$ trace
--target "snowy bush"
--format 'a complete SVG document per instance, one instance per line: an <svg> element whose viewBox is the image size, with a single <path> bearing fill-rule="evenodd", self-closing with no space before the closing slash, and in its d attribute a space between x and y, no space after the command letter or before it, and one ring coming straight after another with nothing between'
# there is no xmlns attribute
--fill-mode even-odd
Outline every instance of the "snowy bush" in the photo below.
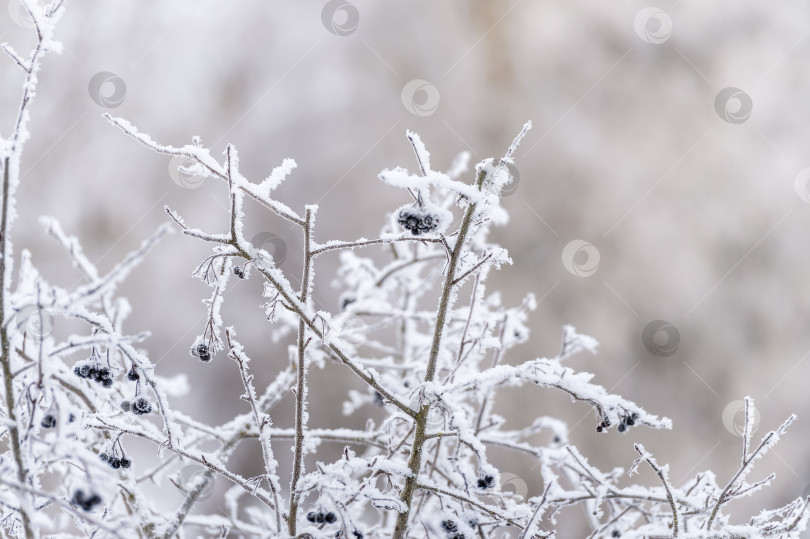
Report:
<svg viewBox="0 0 810 539"><path fill-rule="evenodd" d="M725 481L706 470L680 486L671 483L667 468L639 443L630 470L599 471L569 442L566 422L542 415L517 430L505 429L506 419L492 411L497 397L518 384L562 391L593 410L594 429L610 437L639 427L670 428L670 422L592 382L592 375L574 370L575 355L596 350L597 342L565 325L559 353L515 365L507 363L507 352L530 339L526 321L536 303L530 294L518 306L507 306L486 285L489 272L513 261L504 249L488 240L490 228L508 222L498 194L511 181L510 166L530 123L526 124L501 158L479 162L468 176L468 154L459 154L449 172L436 171L418 134L406 133L415 154L415 173L399 167L381 172L379 178L413 200L381 217L379 236L348 241L322 239L317 233L315 204L298 211L273 198L273 191L294 172L295 162L287 159L258 184L241 175L237 150L229 145L220 161L195 137L189 145L171 146L156 142L124 119L106 116L111 123L153 151L194 161L194 173L221 184L228 197L228 228L211 231L166 207L170 221L108 272L100 272L82 253L80 245L52 218L41 218L44 228L64 249L86 282L70 291L48 283L35 269L29 252L20 249L16 281L11 234L27 124L42 56L60 49L52 34L62 9L59 1L45 8L25 2L35 27L36 47L26 59L4 44L3 49L22 69L23 94L10 137L0 139L3 185L0 225L0 303L4 429L0 460L0 507L5 535L28 538L43 535L136 537L213 536L380 538L552 537L559 511L583 504L595 537L797 537L808 523L808 500L798 499L735 524L726 511L728 503L770 484L774 475L748 483L753 464L774 446L794 416L752 446L754 403L746 398L739 471ZM191 361L229 361L243 385L244 412L225 423L210 425L170 407L188 391L183 378L162 378L150 360L146 333L125 331L128 301L115 295L120 282L173 226L191 239L211 244L211 253L193 271L211 290L199 335L188 344ZM232 279L259 279L265 296L256 300L256 316L266 315L269 339L288 345L284 364L261 365L276 375L265 388L254 385L252 352L238 341L237 320L224 320L220 310ZM366 390L349 392L341 404L346 415L363 415L372 406L384 413L383 421L367 420L365 429L311 428L308 419L309 371L339 362L362 382ZM270 211L297 227L304 237L302 286L295 288L270 253L246 240L245 210ZM537 460L542 493L527 498L505 487L508 480L487 457L492 446L529 455ZM342 293L339 313L315 309L312 297L317 261L325 253L339 253L342 264L333 281ZM184 485L184 499L177 507L153 501L145 491L148 482L172 476L191 462L205 469ZM264 472L255 478L238 475L229 461L239 444L259 444ZM162 459L160 465L146 470L131 458L128 444L147 441ZM295 401L294 429L274 427L275 406L289 394ZM199 509L215 480L230 484L217 511ZM51 333L54 316L72 320L85 329L58 339ZM342 457L330 463L319 458L319 446L326 441L343 445ZM626 475L654 476L659 486L630 485ZM382 265L362 256L366 249L382 249L390 258ZM290 478L279 474L281 461L292 470ZM278 451L292 442L293 452Z"/></svg>

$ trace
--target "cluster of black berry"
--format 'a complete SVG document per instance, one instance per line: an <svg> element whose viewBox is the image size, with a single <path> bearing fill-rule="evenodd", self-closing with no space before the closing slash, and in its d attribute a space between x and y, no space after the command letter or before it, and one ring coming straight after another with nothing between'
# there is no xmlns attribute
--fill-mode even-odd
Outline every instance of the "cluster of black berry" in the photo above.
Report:
<svg viewBox="0 0 810 539"><path fill-rule="evenodd" d="M102 384L103 387L112 387L113 381L109 367L100 364L96 362L80 362L75 365L73 373L81 378L90 379Z"/></svg>
<svg viewBox="0 0 810 539"><path fill-rule="evenodd" d="M623 432L629 427L634 426L638 418L638 414L635 412L631 414L623 417L621 423L617 427L618 432Z"/></svg>
<svg viewBox="0 0 810 539"><path fill-rule="evenodd" d="M441 522L441 527L446 533L448 539L466 539L463 533L459 531L458 525L455 521L447 519Z"/></svg>
<svg viewBox="0 0 810 539"><path fill-rule="evenodd" d="M143 397L139 397L132 402L125 400L121 402L121 409L126 412L130 411L136 415L142 415L146 414L151 413L152 407L150 403Z"/></svg>
<svg viewBox="0 0 810 539"><path fill-rule="evenodd" d="M332 524L337 521L336 515L332 512L328 512L327 513L310 511L306 516L307 520L312 523L322 524L324 523L328 524Z"/></svg>
<svg viewBox="0 0 810 539"><path fill-rule="evenodd" d="M617 427L618 432L625 432L627 428L635 425L638 418L638 413L634 412L631 414L623 416L621 423ZM602 432L607 429L611 426L611 422L608 418L604 418L600 424L596 428L596 432Z"/></svg>
<svg viewBox="0 0 810 539"><path fill-rule="evenodd" d="M47 429L55 427L57 422L55 416L51 413L44 415L41 421L41 426Z"/></svg>
<svg viewBox="0 0 810 539"><path fill-rule="evenodd" d="M110 455L106 453L101 453L99 456L102 461L107 463L114 469L123 468L128 469L131 465L131 460L124 456L119 458L114 455Z"/></svg>
<svg viewBox="0 0 810 539"><path fill-rule="evenodd" d="M246 275L245 276L245 271L243 267L238 265L233 267L233 272L237 277L241 279L245 279Z"/></svg>
<svg viewBox="0 0 810 539"><path fill-rule="evenodd" d="M191 348L191 355L198 358L204 362L210 362L211 358L209 347L204 343L200 343Z"/></svg>
<svg viewBox="0 0 810 539"><path fill-rule="evenodd" d="M90 512L93 508L93 507L101 503L101 497L94 493L87 496L82 489L77 489L74 493L71 499L71 504L79 506L85 511Z"/></svg>
<svg viewBox="0 0 810 539"><path fill-rule="evenodd" d="M427 232L432 232L438 228L440 221L438 216L429 212L424 208L405 207L400 209L397 221L399 225L408 230L414 235L420 235Z"/></svg>
<svg viewBox="0 0 810 539"><path fill-rule="evenodd" d="M493 475L485 475L478 479L477 484L478 488L483 489L489 489L494 487L495 481Z"/></svg>

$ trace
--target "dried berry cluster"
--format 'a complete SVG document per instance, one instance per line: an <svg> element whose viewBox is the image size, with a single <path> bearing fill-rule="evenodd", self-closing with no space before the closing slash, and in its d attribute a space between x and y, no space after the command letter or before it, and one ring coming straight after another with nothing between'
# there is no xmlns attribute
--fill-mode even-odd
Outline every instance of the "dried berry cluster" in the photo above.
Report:
<svg viewBox="0 0 810 539"><path fill-rule="evenodd" d="M126 412L130 411L136 415L142 415L147 414L152 412L152 406L144 397L140 397L131 402L127 400L121 401L121 409Z"/></svg>
<svg viewBox="0 0 810 539"><path fill-rule="evenodd" d="M200 343L191 348L191 355L198 358L204 362L210 362L211 358L209 346L204 343Z"/></svg>
<svg viewBox="0 0 810 539"><path fill-rule="evenodd" d="M458 531L458 524L453 520L442 520L442 528L447 534L447 539L464 539L464 534Z"/></svg>
<svg viewBox="0 0 810 539"><path fill-rule="evenodd" d="M102 461L107 463L114 469L123 468L125 469L131 467L131 460L124 456L120 458L116 456L105 453L101 453L99 456Z"/></svg>
<svg viewBox="0 0 810 539"><path fill-rule="evenodd" d="M419 235L436 230L441 222L439 216L434 213L430 212L424 207L404 207L399 210L397 221L399 225L408 230L414 235Z"/></svg>
<svg viewBox="0 0 810 539"><path fill-rule="evenodd" d="M99 383L104 387L111 387L113 383L110 368L94 361L92 362L87 361L77 363L74 368L74 373L81 378L90 379Z"/></svg>
<svg viewBox="0 0 810 539"><path fill-rule="evenodd" d="M102 499L95 493L88 495L81 489L77 489L74 493L71 499L71 504L79 506L85 511L89 512L97 505L101 503Z"/></svg>
<svg viewBox="0 0 810 539"><path fill-rule="evenodd" d="M245 279L246 276L245 271L243 267L238 265L233 267L233 272L237 277L241 279Z"/></svg>
<svg viewBox="0 0 810 539"><path fill-rule="evenodd" d="M617 427L618 432L625 432L627 428L635 425L638 418L638 413L634 412L630 414L623 417L621 423ZM611 423L609 419L605 418L596 428L596 432L602 432L610 427Z"/></svg>
<svg viewBox="0 0 810 539"><path fill-rule="evenodd" d="M307 520L312 523L316 523L321 524L325 523L327 524L331 524L337 521L336 515L332 512L328 512L327 513L310 511L307 515Z"/></svg>
<svg viewBox="0 0 810 539"><path fill-rule="evenodd" d="M482 489L486 489L493 488L495 484L494 476L490 475L485 475L478 479L477 484L478 488Z"/></svg>

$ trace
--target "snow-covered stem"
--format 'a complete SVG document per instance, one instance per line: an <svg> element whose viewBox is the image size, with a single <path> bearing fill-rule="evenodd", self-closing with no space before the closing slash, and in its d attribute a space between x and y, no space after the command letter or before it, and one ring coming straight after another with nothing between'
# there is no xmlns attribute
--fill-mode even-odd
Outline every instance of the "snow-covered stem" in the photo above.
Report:
<svg viewBox="0 0 810 539"><path fill-rule="evenodd" d="M297 515L299 502L298 485L303 470L304 444L306 433L308 414L306 410L307 398L307 373L308 367L306 355L306 351L308 344L308 332L304 319L300 318L298 324L297 347L297 379L295 395L295 431L293 469L290 485L290 495L287 521L289 534L295 537L297 526ZM312 251L314 219L317 208L308 206L305 211L304 228L304 258L303 271L299 296L301 303L306 307L310 302L311 280L312 276L314 259Z"/></svg>
<svg viewBox="0 0 810 539"><path fill-rule="evenodd" d="M15 409L17 403L11 365L12 361L12 351L9 335L9 317L11 313L10 299L14 256L10 239L15 211L15 196L19 183L20 163L25 143L28 138L27 124L30 117L29 110L38 86L38 74L42 58L50 49L45 44L45 32L51 34L60 14L61 1L55 2L44 11L29 5L28 0L21 0L33 23L37 38L36 44L27 64L7 46L2 47L25 73L20 103L11 137L7 141L0 138L3 147L0 156L3 171L2 198L0 210L0 353L0 366L3 375L5 404L10 447L16 470L17 484L23 486L29 486L29 471L20 441L21 422ZM18 510L26 539L37 535L32 525L31 516L32 507L30 492L21 491Z"/></svg>
<svg viewBox="0 0 810 539"><path fill-rule="evenodd" d="M679 527L680 519L678 506L672 495L672 487L669 480L667 466L661 467L650 453L646 450L642 444L637 443L633 446L640 456L636 461L630 471L630 473L636 472L638 466L642 460L648 463L661 481L665 490L667 503L670 505L673 518L673 527L672 537L675 538L679 536Z"/></svg>
<svg viewBox="0 0 810 539"><path fill-rule="evenodd" d="M456 285L455 272L460 257L464 249L466 239L477 205L471 202L467 208L454 246L450 254L438 307L430 351L426 367L425 382L432 382L435 376L437 360L442 347L442 338L446 324L447 314L451 301L451 296ZM406 479L400 498L407 509L398 514L394 535L394 539L404 539L408 529L414 493L419 480L419 474L422 464L422 451L426 440L425 435L427 421L432 405L424 404L420 409L415 419L413 442L408 464L410 473ZM487 174L482 169L477 175L476 187L479 191Z"/></svg>

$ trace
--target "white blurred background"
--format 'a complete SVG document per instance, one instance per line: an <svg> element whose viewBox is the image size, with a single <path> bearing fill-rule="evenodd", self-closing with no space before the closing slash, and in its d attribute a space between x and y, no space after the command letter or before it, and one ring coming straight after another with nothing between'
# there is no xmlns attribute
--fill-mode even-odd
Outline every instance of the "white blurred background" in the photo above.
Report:
<svg viewBox="0 0 810 539"><path fill-rule="evenodd" d="M525 387L500 405L514 427L530 424L535 415L559 415L575 426L571 438L594 464L606 469L633 463L632 442L641 440L678 483L709 467L725 482L738 465L741 441L733 432L735 402L751 394L761 415L760 436L794 412L800 417L783 442L759 466L752 479L778 474L773 487L736 505L741 517L809 492L809 305L810 192L801 171L810 166L810 8L804 1L786 0L778 8L753 0L693 3L620 1L388 2L353 0L324 21L324 2L71 0L56 33L66 50L46 59L31 122L32 139L25 152L15 244L29 246L48 279L66 286L81 279L36 223L38 215L52 215L81 240L89 257L106 270L166 220L164 204L180 212L189 224L217 233L227 224L225 188L215 181L191 189L171 180L169 158L151 153L100 118L105 110L125 118L160 141L180 146L199 134L216 156L231 142L240 150L242 172L256 182L288 156L300 165L276 195L299 212L305 203L319 203L318 240L376 235L388 212L409 201L405 192L383 186L376 173L389 166L416 167L404 130L418 131L432 154L434 168L446 169L458 151L469 150L474 161L502 153L526 119L535 125L516 156L519 184L505 202L511 224L495 234L516 262L493 276L489 290L500 287L508 304L533 291L541 300L532 320L533 338L507 360L514 363L556 353L563 324L570 323L601 341L599 356L578 358L573 366L596 373L599 383L674 421L673 431L596 435L588 409L552 392ZM244 408L237 369L223 357L206 366L187 354L201 328L208 288L189 276L209 247L176 234L165 240L123 287L135 310L127 328L153 331L146 348L164 376L188 371L194 392L176 407L214 423ZM270 344L256 279L239 283L226 300L226 324L235 325L256 361L257 381L269 380L283 363L285 347ZM363 427L363 417L345 419L339 412L345 388L359 386L337 366L314 376L312 424ZM282 266L297 283L299 233L253 205L249 227L283 237L288 252ZM0 128L6 135L19 97L19 70L7 58L0 62ZM13 4L0 17L0 38L22 51L33 41ZM329 287L336 256L320 261L315 296L324 309L336 309L339 292ZM531 496L542 490L531 462L513 454L498 454L504 470L522 477ZM564 265L562 250L572 240L585 240L599 251L598 267L588 277L573 274L597 262L583 251ZM246 445L232 463L242 474L255 475L260 469L258 448ZM92 96L87 85L99 71L116 77ZM669 324L644 346L643 329L658 319ZM289 425L290 401L273 417L277 425ZM572 508L565 519L574 527L584 514ZM403 96L403 88L418 78L420 91ZM652 473L633 479L653 483Z"/></svg>

